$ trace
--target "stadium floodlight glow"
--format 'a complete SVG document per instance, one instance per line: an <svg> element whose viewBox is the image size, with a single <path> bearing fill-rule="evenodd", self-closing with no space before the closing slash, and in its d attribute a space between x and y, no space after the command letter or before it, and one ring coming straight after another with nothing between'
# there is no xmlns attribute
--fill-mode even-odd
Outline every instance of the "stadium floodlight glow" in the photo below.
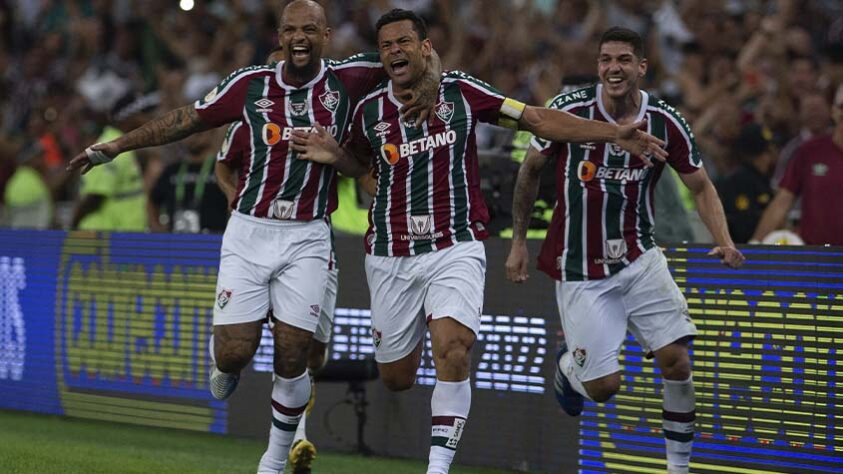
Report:
<svg viewBox="0 0 843 474"><path fill-rule="evenodd" d="M180 8L184 11L189 11L193 9L194 5L194 1L192 0L180 0L179 5Z"/></svg>

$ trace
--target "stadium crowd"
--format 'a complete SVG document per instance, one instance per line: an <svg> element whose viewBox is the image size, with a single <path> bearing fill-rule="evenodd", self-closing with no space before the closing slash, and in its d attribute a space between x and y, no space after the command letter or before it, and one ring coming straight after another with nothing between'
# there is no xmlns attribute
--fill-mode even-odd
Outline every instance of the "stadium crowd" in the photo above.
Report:
<svg viewBox="0 0 843 474"><path fill-rule="evenodd" d="M565 78L594 76L597 38L608 26L619 25L635 30L646 39L649 67L645 87L679 109L690 123L709 174L717 183L737 243L765 237L754 231L784 176L794 199L801 193L793 175L842 176L842 160L812 158L809 171L798 171L798 162L809 162L801 145L831 131L832 115L843 121L843 94L834 94L843 81L843 3L836 0L355 0L323 0L334 33L329 56L339 58L374 49L374 20L394 6L415 10L428 19L431 39L446 69L459 69L488 80L508 96L539 105L557 94ZM67 160L97 138L127 131L141 116L173 109L202 97L232 70L262 62L277 43L276 20L279 0L199 0L175 2L167 0L0 0L0 194L3 226L165 231L170 230L221 231L225 222L208 218L180 223L176 208L201 187L200 215L224 213L224 199L205 163L223 143L222 132L211 131L201 139L137 152L120 173L103 173L87 181L65 171ZM484 187L497 229L506 229L514 171L512 134L488 126L478 138L483 155ZM820 199L806 195L801 203L803 215L813 206L843 206L839 192ZM843 244L843 234L808 232L807 244ZM785 224L799 231L800 211L798 201ZM116 205L121 222L95 215ZM698 224L691 239L705 241ZM686 207L694 205L687 196L677 200ZM826 225L813 217L810 226Z"/></svg>

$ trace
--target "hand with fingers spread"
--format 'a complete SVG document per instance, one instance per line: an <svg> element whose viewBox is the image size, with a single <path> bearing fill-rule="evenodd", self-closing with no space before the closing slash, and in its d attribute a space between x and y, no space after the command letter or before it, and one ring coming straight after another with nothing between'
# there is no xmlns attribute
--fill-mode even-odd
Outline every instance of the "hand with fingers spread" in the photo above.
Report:
<svg viewBox="0 0 843 474"><path fill-rule="evenodd" d="M323 126L316 124L311 130L297 129L292 132L290 146L295 151L299 153L297 158L327 165L335 165L339 159L341 154L341 150L338 143L334 138Z"/></svg>
<svg viewBox="0 0 843 474"><path fill-rule="evenodd" d="M416 128L420 128L427 120L433 116L433 111L438 101L439 93L440 77L442 73L441 61L435 50L431 50L431 55L427 58L426 73L421 79L413 88L406 91L399 97L403 104L399 111L403 120L408 121L412 120Z"/></svg>
<svg viewBox="0 0 843 474"><path fill-rule="evenodd" d="M738 249L733 246L716 246L707 255L721 258L721 263L731 268L735 269L740 267L746 259L744 255Z"/></svg>
<svg viewBox="0 0 843 474"><path fill-rule="evenodd" d="M522 283L529 279L528 269L529 255L526 242L522 241L513 240L511 249L505 264L507 279L515 283Z"/></svg>
<svg viewBox="0 0 843 474"><path fill-rule="evenodd" d="M643 131L647 125L647 121L643 120L632 124L619 126L617 136L614 142L622 148L641 159L648 168L654 166L651 157L663 162L668 158L667 152L664 148L665 142Z"/></svg>
<svg viewBox="0 0 843 474"><path fill-rule="evenodd" d="M81 168L81 174L85 174L95 166L112 161L119 153L119 149L114 141L95 144L87 148L82 152L76 155L69 163L66 169L71 172Z"/></svg>

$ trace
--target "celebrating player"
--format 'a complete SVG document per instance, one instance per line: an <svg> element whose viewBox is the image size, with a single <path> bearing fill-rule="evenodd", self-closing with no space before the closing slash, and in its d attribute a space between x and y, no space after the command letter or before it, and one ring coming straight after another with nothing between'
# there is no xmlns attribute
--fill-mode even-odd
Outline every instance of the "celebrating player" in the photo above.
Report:
<svg viewBox="0 0 843 474"><path fill-rule="evenodd" d="M311 0L294 0L283 9L280 20L279 39L286 59L275 66L252 66L233 72L202 100L166 114L115 140L91 146L72 160L69 168L87 170L130 150L169 143L203 130L238 121L249 131L249 153L232 207L233 211L223 239L214 310L214 335L211 346L213 365L210 381L211 392L219 399L227 398L236 388L240 372L252 358L260 342L261 324L271 306L277 321L273 330L275 343L274 376L269 447L260 460L259 472L283 472L296 428L310 396L311 386L306 368L311 341L319 320L328 274L331 239L326 217L336 207L335 168L296 159L296 153L287 146L293 130L308 130L316 125L343 140L353 105L385 76L377 55L359 55L340 62L321 60L321 54L330 37L323 8ZM419 85L435 92L439 74L429 74ZM434 97L422 90L412 95L417 98Z"/></svg>
<svg viewBox="0 0 843 474"><path fill-rule="evenodd" d="M663 430L666 441L668 472L687 473L694 430L695 402L687 342L697 333L683 295L671 278L665 258L653 240L653 189L664 168L664 162L649 168L636 157L610 144L578 144L565 140L534 140L517 178L513 207L514 236L506 267L508 279L522 283L527 277L528 252L525 240L530 213L537 192L539 174L549 156L559 160L557 179L558 201L539 259L539 268L558 281L555 289L566 343L561 349L556 376L556 395L565 412L576 417L583 409L583 397L603 403L620 389L619 350L628 329L646 349L653 352L663 378ZM628 124L647 119L650 133L667 142L668 164L678 171L683 182L692 191L702 219L718 244L709 254L720 257L723 263L735 269L745 260L730 239L721 203L703 166L687 123L674 109L638 88L647 67L641 39L634 31L613 27L601 37L598 60L599 85L557 96L550 107L608 123Z"/></svg>
<svg viewBox="0 0 843 474"><path fill-rule="evenodd" d="M426 59L432 48L423 20L408 10L393 10L377 20L379 54L390 79L360 101L352 117L350 140L342 148L323 129L313 133L294 133L293 148L301 152L300 158L356 169L357 176L365 172L374 157L377 174L377 187L370 213L370 227L365 239L366 256L365 267L371 295L372 331L381 377L389 390L406 390L413 386L421 355L426 323L430 331L437 378L431 401L432 433L428 473L448 473L472 403L469 379L470 351L480 327L486 263L483 241L488 215L479 187L475 126L481 121L513 127L520 126L548 139L582 141L614 141L637 154L649 154L660 159L664 154L660 141L636 129L641 123L623 126L580 119L563 112L531 107L507 98L488 85L460 72L451 72L443 75L434 116L420 127L402 120L398 112L402 104L401 95L424 75Z"/></svg>

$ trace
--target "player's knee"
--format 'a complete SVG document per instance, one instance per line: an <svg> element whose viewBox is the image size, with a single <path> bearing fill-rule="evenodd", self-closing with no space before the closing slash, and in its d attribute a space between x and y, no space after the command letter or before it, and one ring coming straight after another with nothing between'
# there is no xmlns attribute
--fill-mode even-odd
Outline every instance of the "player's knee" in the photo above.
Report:
<svg viewBox="0 0 843 474"><path fill-rule="evenodd" d="M231 373L238 373L249 364L258 347L259 341L252 341L244 339L234 340L218 339L214 342L214 356L217 368L222 372Z"/></svg>
<svg viewBox="0 0 843 474"><path fill-rule="evenodd" d="M620 389L620 378L619 374L613 374L593 381L585 382L584 385L590 397L596 402L605 402L612 398Z"/></svg>
<svg viewBox="0 0 843 474"><path fill-rule="evenodd" d="M326 353L327 355L327 344L315 340L311 343L308 358L307 366L311 373L315 373L323 368L327 360Z"/></svg>
<svg viewBox="0 0 843 474"><path fill-rule="evenodd" d="M687 380L691 375L691 363L689 357L679 357L670 361L661 368L662 376L669 380Z"/></svg>
<svg viewBox="0 0 843 474"><path fill-rule="evenodd" d="M415 373L390 373L388 374L382 374L382 380L387 389L391 391L403 391L412 388L415 382Z"/></svg>
<svg viewBox="0 0 843 474"><path fill-rule="evenodd" d="M446 343L434 356L434 362L437 368L444 368L463 369L467 370L470 363L470 347L465 345L461 340L453 340Z"/></svg>

